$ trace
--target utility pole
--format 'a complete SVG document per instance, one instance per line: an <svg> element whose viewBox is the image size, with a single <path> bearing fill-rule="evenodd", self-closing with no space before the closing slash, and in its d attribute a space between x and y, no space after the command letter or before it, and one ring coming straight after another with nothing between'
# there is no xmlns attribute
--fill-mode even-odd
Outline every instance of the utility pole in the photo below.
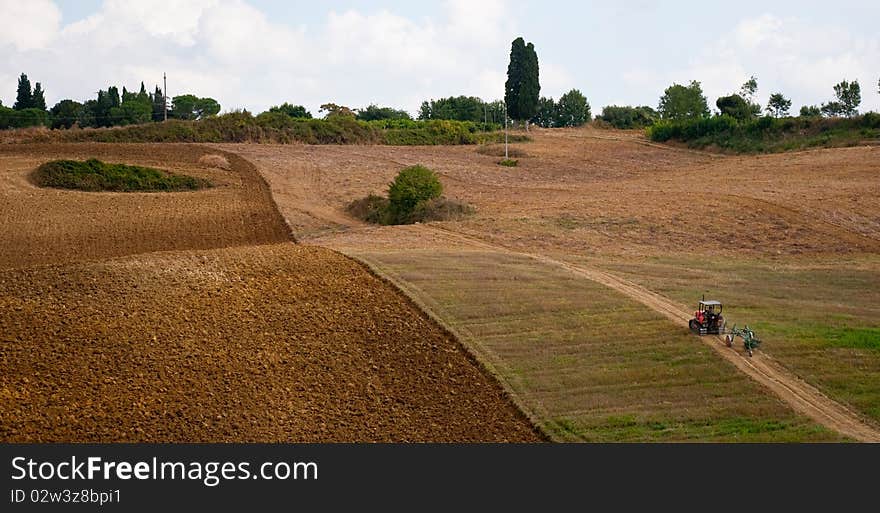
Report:
<svg viewBox="0 0 880 513"><path fill-rule="evenodd" d="M509 160L508 149L508 135L507 110L506 101L504 104L504 117L505 139L505 160Z"/></svg>
<svg viewBox="0 0 880 513"><path fill-rule="evenodd" d="M166 73L163 72L163 121L167 121L167 77Z"/></svg>

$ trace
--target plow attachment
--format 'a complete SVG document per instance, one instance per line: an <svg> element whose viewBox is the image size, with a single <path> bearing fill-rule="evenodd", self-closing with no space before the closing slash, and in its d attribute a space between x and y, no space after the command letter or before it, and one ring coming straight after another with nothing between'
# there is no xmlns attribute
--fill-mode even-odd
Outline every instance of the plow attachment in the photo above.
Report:
<svg viewBox="0 0 880 513"><path fill-rule="evenodd" d="M757 337L754 331L747 326L741 329L737 328L735 324L734 326L725 336L724 340L728 347L732 346L734 339L738 336L743 339L744 347L750 357L753 355L753 350L759 346L761 342Z"/></svg>

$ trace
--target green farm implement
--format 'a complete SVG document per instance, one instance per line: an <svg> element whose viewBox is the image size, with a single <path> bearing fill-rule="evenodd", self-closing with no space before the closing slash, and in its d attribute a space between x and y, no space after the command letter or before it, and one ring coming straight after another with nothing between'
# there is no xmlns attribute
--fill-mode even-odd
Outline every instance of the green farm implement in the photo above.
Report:
<svg viewBox="0 0 880 513"><path fill-rule="evenodd" d="M757 348L761 342L755 334L755 332L746 325L743 329L738 329L735 324L734 326L725 336L725 342L728 347L732 346L734 339L738 336L743 339L744 347L750 357L753 355L753 350Z"/></svg>

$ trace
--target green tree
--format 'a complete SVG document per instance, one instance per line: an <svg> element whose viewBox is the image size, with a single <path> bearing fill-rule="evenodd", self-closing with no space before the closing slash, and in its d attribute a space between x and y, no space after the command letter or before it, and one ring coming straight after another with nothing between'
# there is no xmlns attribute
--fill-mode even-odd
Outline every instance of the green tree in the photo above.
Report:
<svg viewBox="0 0 880 513"><path fill-rule="evenodd" d="M510 118L527 122L536 115L540 96L539 67L537 55L532 43L525 44L523 38L519 37L512 42L507 77L505 85L505 100Z"/></svg>
<svg viewBox="0 0 880 513"><path fill-rule="evenodd" d="M658 118L657 112L652 108L648 106L641 106L637 107L627 106L617 106L613 105L604 107L601 115L596 118L609 123L616 128L621 129L626 129L641 128L653 125Z"/></svg>
<svg viewBox="0 0 880 513"><path fill-rule="evenodd" d="M526 56L524 74L524 79L520 93L519 98L520 105L518 110L523 119L526 123L526 129L528 129L528 120L536 113L540 92L539 69L538 58L533 43L529 42L526 47Z"/></svg>
<svg viewBox="0 0 880 513"><path fill-rule="evenodd" d="M766 109L768 113L773 115L778 118L782 116L788 116L792 102L781 93L774 93L770 95Z"/></svg>
<svg viewBox="0 0 880 513"><path fill-rule="evenodd" d="M541 97L539 100L535 115L531 121L535 125L546 128L554 128L557 115L557 103L551 98Z"/></svg>
<svg viewBox="0 0 880 513"><path fill-rule="evenodd" d="M167 108L166 101L163 95L162 89L156 86L154 91L150 96L152 107L152 120L157 122L159 121L163 121L166 113Z"/></svg>
<svg viewBox="0 0 880 513"><path fill-rule="evenodd" d="M860 86L858 80L850 82L844 80L834 86L834 90L837 101L840 105L840 110L839 114L851 117L858 114L858 107L861 102Z"/></svg>
<svg viewBox="0 0 880 513"><path fill-rule="evenodd" d="M443 190L442 185L434 172L424 166L416 165L401 170L389 187L388 193L389 205L389 212L392 218L392 224L405 223L419 203L441 196Z"/></svg>
<svg viewBox="0 0 880 513"><path fill-rule="evenodd" d="M807 117L816 117L821 116L822 112L819 106L805 106L807 105L801 107L800 112L800 116Z"/></svg>
<svg viewBox="0 0 880 513"><path fill-rule="evenodd" d="M842 103L837 101L832 101L822 104L821 109L820 109L823 116L830 117L837 117L843 115L845 111L844 107Z"/></svg>
<svg viewBox="0 0 880 513"><path fill-rule="evenodd" d="M47 110L44 92L40 82L36 82L32 95L31 102L31 108L35 108L41 110Z"/></svg>
<svg viewBox="0 0 880 513"><path fill-rule="evenodd" d="M175 96L172 101L171 116L177 119L190 120L198 120L216 115L220 110L220 104L212 98L207 97L201 98L191 94Z"/></svg>
<svg viewBox="0 0 880 513"><path fill-rule="evenodd" d="M519 110L521 89L524 78L524 72L526 55L525 42L522 37L518 37L512 42L507 73L507 79L505 83L505 95L504 100L508 110L508 116L514 119L519 118Z"/></svg>
<svg viewBox="0 0 880 513"><path fill-rule="evenodd" d="M325 117L326 119L341 118L355 118L355 114L353 110L345 106L338 105L334 103L327 103L320 106L319 112L326 112Z"/></svg>
<svg viewBox="0 0 880 513"><path fill-rule="evenodd" d="M18 79L17 94L16 100L13 106L13 110L24 110L32 107L33 102L32 95L31 84L26 74L22 73Z"/></svg>
<svg viewBox="0 0 880 513"><path fill-rule="evenodd" d="M561 127L569 127L580 126L590 121L591 117L590 106L585 96L578 89L573 89L561 96L556 106L556 112L554 126Z"/></svg>
<svg viewBox="0 0 880 513"><path fill-rule="evenodd" d="M365 108L356 110L357 113L356 118L360 120L366 121L390 119L403 119L410 120L412 119L409 113L403 110L394 109L390 107L380 107L374 104L372 104Z"/></svg>
<svg viewBox="0 0 880 513"><path fill-rule="evenodd" d="M718 98L716 102L716 106L719 110L720 114L727 115L739 120L746 120L755 117L760 113L759 106L748 101L738 94L731 95Z"/></svg>
<svg viewBox="0 0 880 513"><path fill-rule="evenodd" d="M423 102L420 108L418 118L422 120L437 119L479 122L483 120L486 111L482 99L475 97L460 96L454 97L442 98Z"/></svg>
<svg viewBox="0 0 880 513"><path fill-rule="evenodd" d="M74 124L78 122L83 108L83 104L69 99L65 99L60 101L53 106L50 111L52 117L51 128L71 128Z"/></svg>
<svg viewBox="0 0 880 513"><path fill-rule="evenodd" d="M658 111L663 119L670 119L675 120L705 117L709 116L709 109L699 81L691 81L687 87L679 84L674 84L666 89L659 102Z"/></svg>
<svg viewBox="0 0 880 513"><path fill-rule="evenodd" d="M740 96L746 101L751 104L755 104L755 99L757 92L758 88L757 81L755 76L751 76L741 87L740 92ZM760 112L760 106L758 106L758 112Z"/></svg>
<svg viewBox="0 0 880 513"><path fill-rule="evenodd" d="M282 113L292 118L302 118L311 119L312 117L311 113L303 106L299 105L294 105L286 102L278 106L274 106L269 109L268 112L278 113Z"/></svg>

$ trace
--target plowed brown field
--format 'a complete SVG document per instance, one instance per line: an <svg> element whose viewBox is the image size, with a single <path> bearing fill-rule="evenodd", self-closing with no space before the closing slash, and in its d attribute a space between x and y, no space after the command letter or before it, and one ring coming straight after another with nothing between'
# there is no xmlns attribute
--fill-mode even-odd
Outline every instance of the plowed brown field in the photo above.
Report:
<svg viewBox="0 0 880 513"><path fill-rule="evenodd" d="M263 181L250 164L233 154L224 153L232 170L205 167L198 159L216 151L193 145L25 145L0 147L0 441L79 442L144 441L166 442L259 441L310 442L353 441L538 441L543 439L507 397L501 386L477 365L455 339L427 317L404 296L356 262L330 250L294 245ZM125 194L45 190L32 186L26 176L39 162L55 157L88 158L153 166L211 179L217 187L193 193Z"/></svg>

